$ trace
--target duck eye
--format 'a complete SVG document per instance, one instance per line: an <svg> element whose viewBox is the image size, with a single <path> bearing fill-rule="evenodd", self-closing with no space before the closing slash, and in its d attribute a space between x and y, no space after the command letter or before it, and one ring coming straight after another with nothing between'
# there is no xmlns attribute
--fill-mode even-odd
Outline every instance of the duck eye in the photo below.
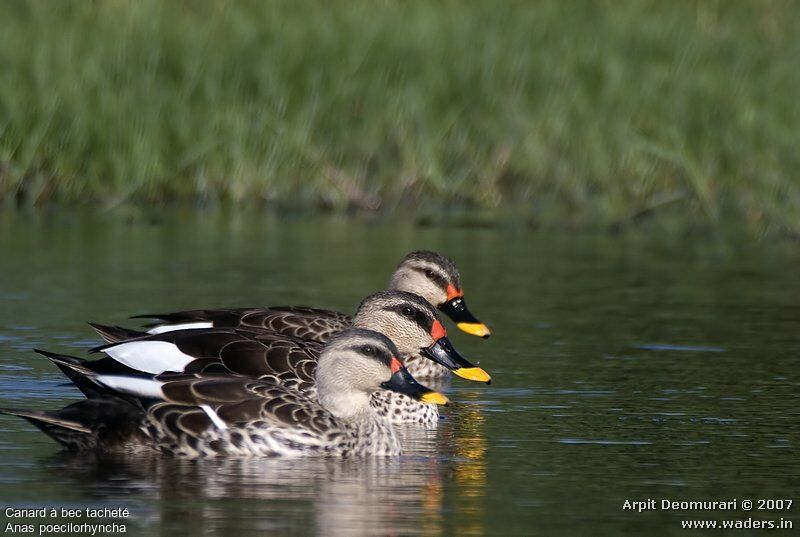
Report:
<svg viewBox="0 0 800 537"><path fill-rule="evenodd" d="M402 314L407 317L413 317L414 311L413 313L413 309L407 306L402 309Z"/></svg>

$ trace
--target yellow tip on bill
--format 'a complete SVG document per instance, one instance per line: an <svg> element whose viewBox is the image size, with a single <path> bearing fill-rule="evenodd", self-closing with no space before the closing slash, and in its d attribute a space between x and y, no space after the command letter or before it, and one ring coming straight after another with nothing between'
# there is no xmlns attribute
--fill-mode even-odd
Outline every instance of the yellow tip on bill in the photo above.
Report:
<svg viewBox="0 0 800 537"><path fill-rule="evenodd" d="M421 397L421 401L425 403L442 405L446 405L450 402L448 398L442 394L438 392L429 392Z"/></svg>
<svg viewBox="0 0 800 537"><path fill-rule="evenodd" d="M469 334L485 338L491 336L491 331L485 324L481 323L458 323L457 326L459 329Z"/></svg>
<svg viewBox="0 0 800 537"><path fill-rule="evenodd" d="M482 368L478 367L472 367L470 368L460 368L453 370L454 374L465 379L475 381L489 383L491 382L491 377Z"/></svg>

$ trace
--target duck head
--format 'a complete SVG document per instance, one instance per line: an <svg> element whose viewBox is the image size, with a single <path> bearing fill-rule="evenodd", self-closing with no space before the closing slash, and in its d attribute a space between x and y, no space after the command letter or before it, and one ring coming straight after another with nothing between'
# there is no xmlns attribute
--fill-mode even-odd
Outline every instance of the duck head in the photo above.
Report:
<svg viewBox="0 0 800 537"><path fill-rule="evenodd" d="M390 289L410 292L421 296L451 318L461 330L472 335L487 338L491 335L491 330L471 314L466 304L458 270L452 260L440 254L430 251L414 251L405 256L393 274L390 284Z"/></svg>
<svg viewBox="0 0 800 537"><path fill-rule="evenodd" d="M402 358L406 359L418 355L429 359L449 369L456 375L469 380L490 383L492 378L482 369L471 363L457 352L448 339L446 331L429 302L422 297L411 293L400 291L383 291L372 295L363 300L353 320L353 326L377 331L389 337L397 347Z"/></svg>
<svg viewBox="0 0 800 537"><path fill-rule="evenodd" d="M375 331L356 328L351 328L337 335L326 344L319 357L316 373L316 379L320 403L335 415L346 418L353 417L369 408L369 394L382 388L401 393L421 402L445 405L449 402L445 396L418 383L408 371L400 360L398 349L387 337Z"/></svg>

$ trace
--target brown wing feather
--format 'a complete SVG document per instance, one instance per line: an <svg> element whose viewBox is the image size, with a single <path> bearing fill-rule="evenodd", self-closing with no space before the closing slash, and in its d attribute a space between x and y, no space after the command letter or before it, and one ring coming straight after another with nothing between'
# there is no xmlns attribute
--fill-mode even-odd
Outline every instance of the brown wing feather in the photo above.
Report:
<svg viewBox="0 0 800 537"><path fill-rule="evenodd" d="M297 306L286 307L240 308L229 308L213 310L194 310L163 314L142 315L135 318L149 318L159 320L145 326L152 327L167 324L179 324L197 322L211 322L215 328L240 328L275 331L284 335L325 343L333 335L349 327L353 320L347 315L336 311Z"/></svg>
<svg viewBox="0 0 800 537"><path fill-rule="evenodd" d="M269 378L279 380L296 389L306 390L314 388L317 359L322 348L322 344L312 341L301 340L271 331L258 332L244 329L188 329L147 336L138 340L143 341L162 341L174 343L180 351L197 359L185 366L184 372L188 374L202 373L207 374L217 374L232 373L252 378Z"/></svg>
<svg viewBox="0 0 800 537"><path fill-rule="evenodd" d="M240 326L259 327L272 330L288 336L300 338L323 343L327 342L331 336L349 327L352 322L350 317L339 312L305 307L274 307L258 311L253 311L243 316L240 322Z"/></svg>
<svg viewBox="0 0 800 537"><path fill-rule="evenodd" d="M190 329L171 332L175 334L174 342L180 351L190 356L201 358L219 358L224 348L231 344L245 340L247 336L234 330L208 329Z"/></svg>
<svg viewBox="0 0 800 537"><path fill-rule="evenodd" d="M161 389L167 402L196 406L228 402L234 402L253 397L247 383L253 381L242 377L219 375L196 375L192 376L176 375L166 379Z"/></svg>
<svg viewBox="0 0 800 537"><path fill-rule="evenodd" d="M279 377L285 380L293 379L313 383L320 346L312 342L305 342L287 338L278 334L272 333L268 335L259 335L257 339L251 339L230 344L225 347L220 354L220 361L230 372L254 378L261 378L267 376Z"/></svg>
<svg viewBox="0 0 800 537"><path fill-rule="evenodd" d="M137 315L132 317L134 319L151 319L155 321L144 325L149 328L160 326L166 324L182 324L196 322L212 322L215 327L237 327L242 316L252 311L258 311L263 308L256 308L228 308L210 309L188 310L179 312Z"/></svg>
<svg viewBox="0 0 800 537"><path fill-rule="evenodd" d="M210 420L206 421L197 414L199 406L207 405L214 409L222 420L230 424L243 424L259 420L308 430L318 435L341 426L335 418L314 400L294 390L273 382L230 376L182 375L172 377L162 387L166 403L157 403L149 409L148 413L173 435L178 435L182 432L204 430L213 426ZM187 419L180 416L192 413Z"/></svg>

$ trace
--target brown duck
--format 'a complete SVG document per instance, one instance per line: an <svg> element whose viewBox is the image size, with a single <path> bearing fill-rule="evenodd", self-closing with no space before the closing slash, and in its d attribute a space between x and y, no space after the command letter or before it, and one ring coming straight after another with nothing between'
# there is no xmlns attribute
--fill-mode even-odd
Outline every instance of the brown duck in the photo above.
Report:
<svg viewBox="0 0 800 537"><path fill-rule="evenodd" d="M70 376L88 396L87 400L73 404L59 411L0 410L26 419L70 450L135 451L152 450L184 457L215 456L389 456L402 452L393 428L387 419L376 412L370 401L371 394L380 389L388 389L420 401L447 404L445 397L418 384L399 361L397 349L387 337L373 331L352 328L331 339L319 353L314 377L318 396L316 400L274 380L249 378L228 373L205 373L157 376L140 374L98 373L74 363L70 366ZM53 359L68 362L73 358L50 354Z"/></svg>
<svg viewBox="0 0 800 537"><path fill-rule="evenodd" d="M133 317L155 320L146 327L151 334L180 329L205 328L218 327L235 328L268 329L292 336L324 343L333 335L351 326L352 318L346 314L334 311L300 306L274 307L230 308L194 310L170 313L141 315ZM459 272L452 260L438 253L430 251L414 251L405 256L391 277L389 289L409 292L419 295L451 318L463 332L486 338L490 336L491 330L471 314L465 302Z"/></svg>

